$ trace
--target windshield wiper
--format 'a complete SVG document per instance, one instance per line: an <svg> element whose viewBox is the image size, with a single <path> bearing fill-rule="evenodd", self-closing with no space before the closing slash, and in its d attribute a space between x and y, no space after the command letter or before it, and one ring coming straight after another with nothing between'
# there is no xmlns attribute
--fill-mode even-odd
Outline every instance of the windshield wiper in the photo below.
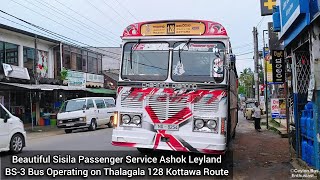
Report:
<svg viewBox="0 0 320 180"><path fill-rule="evenodd" d="M130 65L131 69L133 69L132 64L133 64L132 60L133 61L132 57L134 49L133 51L133 47L138 46L139 46L140 42L140 38L137 43L131 47L130 54Z"/></svg>
<svg viewBox="0 0 320 180"><path fill-rule="evenodd" d="M181 65L182 62L181 57L181 53L183 50L185 46L189 45L189 44L191 40L191 37L187 42L182 48L181 50L179 47L179 54L178 52L179 56L179 61Z"/></svg>

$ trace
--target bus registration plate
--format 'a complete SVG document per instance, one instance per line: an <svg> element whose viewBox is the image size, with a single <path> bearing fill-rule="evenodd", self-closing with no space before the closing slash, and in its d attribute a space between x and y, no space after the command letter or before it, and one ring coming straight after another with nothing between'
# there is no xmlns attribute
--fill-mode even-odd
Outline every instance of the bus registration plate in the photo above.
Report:
<svg viewBox="0 0 320 180"><path fill-rule="evenodd" d="M179 125L175 124L169 124L155 123L154 125L154 129L157 130L165 130L174 131L178 131L179 129Z"/></svg>

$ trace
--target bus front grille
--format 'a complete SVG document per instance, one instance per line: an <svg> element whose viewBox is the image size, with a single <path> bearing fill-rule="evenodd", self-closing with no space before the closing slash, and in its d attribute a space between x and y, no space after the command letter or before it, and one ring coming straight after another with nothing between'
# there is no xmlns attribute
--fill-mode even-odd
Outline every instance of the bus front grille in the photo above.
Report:
<svg viewBox="0 0 320 180"><path fill-rule="evenodd" d="M214 113L218 112L219 108L219 101L216 99L212 101L211 96L206 96L202 98L201 97L200 101L196 102L194 105L194 111L197 112L209 113L214 112Z"/></svg>
<svg viewBox="0 0 320 180"><path fill-rule="evenodd" d="M140 96L129 96L129 93L123 93L121 96L121 107L126 108L142 108L143 102L144 101L140 100Z"/></svg>
<svg viewBox="0 0 320 180"><path fill-rule="evenodd" d="M152 96L147 98L147 100L146 104L151 108L154 113L154 117L150 117L153 119L159 119L161 122L166 120L170 118L174 118L176 120L181 120L188 112L189 111L184 111L185 108L190 108L190 103L187 102L188 98L189 97L182 97L181 99L177 98L178 99L173 99L169 97L162 97L156 96Z"/></svg>

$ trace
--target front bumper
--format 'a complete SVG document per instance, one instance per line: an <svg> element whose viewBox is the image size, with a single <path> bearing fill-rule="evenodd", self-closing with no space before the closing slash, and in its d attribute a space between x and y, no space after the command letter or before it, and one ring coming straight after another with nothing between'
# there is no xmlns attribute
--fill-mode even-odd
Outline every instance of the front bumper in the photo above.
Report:
<svg viewBox="0 0 320 180"><path fill-rule="evenodd" d="M217 135L209 133L199 133L193 132L192 135L186 135L185 133L169 134L161 134L154 132L144 132L128 130L118 129L114 129L112 136L112 144L115 146L122 146L129 147L142 148L162 150L181 151L201 153L216 154L223 154L226 150L226 138L221 135Z"/></svg>
<svg viewBox="0 0 320 180"><path fill-rule="evenodd" d="M58 128L67 129L75 129L86 128L90 126L85 122L74 122L72 123L58 124L57 126Z"/></svg>

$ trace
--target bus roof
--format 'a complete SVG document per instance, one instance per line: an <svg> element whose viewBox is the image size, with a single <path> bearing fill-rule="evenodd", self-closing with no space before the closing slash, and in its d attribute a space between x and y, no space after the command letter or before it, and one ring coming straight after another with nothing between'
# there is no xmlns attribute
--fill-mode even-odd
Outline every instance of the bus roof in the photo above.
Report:
<svg viewBox="0 0 320 180"><path fill-rule="evenodd" d="M160 20L158 21L151 21L141 22L129 25L124 31L121 38L130 37L137 37L142 36L146 37L153 36L227 36L227 33L224 27L219 23L211 21L199 20Z"/></svg>

